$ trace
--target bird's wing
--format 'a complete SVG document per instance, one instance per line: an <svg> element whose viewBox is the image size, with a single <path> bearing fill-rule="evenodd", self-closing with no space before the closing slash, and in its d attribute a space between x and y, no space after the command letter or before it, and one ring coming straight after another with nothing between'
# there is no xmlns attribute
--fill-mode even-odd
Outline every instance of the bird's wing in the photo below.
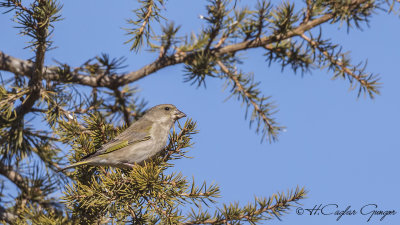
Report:
<svg viewBox="0 0 400 225"><path fill-rule="evenodd" d="M99 149L97 151L83 157L82 160L87 160L91 158L96 156L110 153L121 149L127 146L131 145L151 139L150 131L152 127L153 123L147 120L140 120L137 121L116 137L104 145Z"/></svg>

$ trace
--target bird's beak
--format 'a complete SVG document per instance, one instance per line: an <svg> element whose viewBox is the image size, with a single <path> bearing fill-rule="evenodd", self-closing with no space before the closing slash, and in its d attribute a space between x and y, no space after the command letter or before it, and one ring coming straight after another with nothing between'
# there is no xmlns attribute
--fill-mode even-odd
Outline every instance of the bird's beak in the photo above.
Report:
<svg viewBox="0 0 400 225"><path fill-rule="evenodd" d="M187 116L186 115L186 114L178 110L177 111L175 114L176 118L179 119Z"/></svg>

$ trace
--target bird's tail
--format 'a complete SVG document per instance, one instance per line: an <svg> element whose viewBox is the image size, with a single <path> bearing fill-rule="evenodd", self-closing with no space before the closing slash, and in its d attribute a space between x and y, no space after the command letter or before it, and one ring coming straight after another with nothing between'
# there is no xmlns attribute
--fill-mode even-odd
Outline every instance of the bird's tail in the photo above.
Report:
<svg viewBox="0 0 400 225"><path fill-rule="evenodd" d="M85 165L89 163L91 161L79 161L81 162L77 162L73 164L67 166L58 170L58 172L63 172L65 170L76 167L81 165Z"/></svg>

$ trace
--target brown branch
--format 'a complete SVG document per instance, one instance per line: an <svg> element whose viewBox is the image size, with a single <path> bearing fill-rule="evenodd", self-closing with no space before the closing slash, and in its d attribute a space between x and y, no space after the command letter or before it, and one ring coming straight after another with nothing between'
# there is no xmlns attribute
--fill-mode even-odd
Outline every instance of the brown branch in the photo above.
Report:
<svg viewBox="0 0 400 225"><path fill-rule="evenodd" d="M116 80L116 76L107 76L103 77L100 81L95 77L88 76L77 72L78 70L71 71L68 77L62 77L58 72L58 67L52 66L54 67L45 67L42 72L43 78L50 81L65 81L72 82L83 85L95 87L103 86L104 87ZM17 74L25 76L30 77L34 70L34 63L30 61L22 60L6 54L0 50L0 70L6 71Z"/></svg>
<svg viewBox="0 0 400 225"><path fill-rule="evenodd" d="M134 82L168 66L179 64L189 60L202 52L200 51L186 53L178 52L173 55L162 57L157 59L153 62L135 71L121 75L113 74L109 76L104 76L100 81L95 77L84 75L79 73L75 70L70 72L68 81L79 84L95 87L108 87L112 89ZM320 17L301 24L299 26L284 34L273 35L252 40L247 40L239 43L211 49L210 53L218 57L222 55L229 54L248 49L260 47L282 40L303 34L304 32L330 20L336 16L332 13L328 13ZM21 60L8 55L0 51L0 70L3 70L27 76L31 76L34 66L32 62ZM62 77L57 72L57 67L47 67L42 70L44 79L56 81L64 81L68 78ZM353 8L360 4L367 2L367 0L356 0L349 6Z"/></svg>
<svg viewBox="0 0 400 225"><path fill-rule="evenodd" d="M211 192L200 192L198 193L183 193L179 194L179 196L187 198L199 198L204 197L206 198L210 196L211 194Z"/></svg>
<svg viewBox="0 0 400 225"><path fill-rule="evenodd" d="M139 36L142 36L144 32L145 27L149 22L150 17L153 12L153 4L149 4L148 8L146 9L148 10L143 20L143 22L140 28L139 29Z"/></svg>
<svg viewBox="0 0 400 225"><path fill-rule="evenodd" d="M16 112L18 117L22 119L26 113L28 113L35 103L40 97L40 93L42 88L42 79L44 71L44 63L45 55L47 48L47 39L46 41L48 31L48 27L50 22L48 18L44 18L37 22L36 26L34 28L36 33L37 45L35 49L35 61L33 65L33 69L30 75L30 79L28 84L29 86L29 93L27 94L27 98L23 101L21 105L16 108ZM46 2L39 1L37 8L45 7ZM38 20L35 15L31 15L32 18L35 18L35 20ZM19 8L23 6L19 3Z"/></svg>
<svg viewBox="0 0 400 225"><path fill-rule="evenodd" d="M219 48L215 48L209 51L217 57L222 55L234 53L238 51L254 48L261 47L277 41L278 40L283 40L295 36L300 35L306 31L311 29L321 24L330 20L336 16L332 13L328 13L318 18L314 19L302 24L290 31L285 34L276 35L272 35L267 37L260 38L255 40L249 40ZM158 59L152 63L147 65L136 71L125 74L118 78L119 86L133 82L145 77L152 73L168 66L178 64L186 61L192 58L197 54L200 54L199 50L191 53L186 54L178 53L171 56ZM352 2L353 7L359 4L367 2L367 0L356 0Z"/></svg>
<svg viewBox="0 0 400 225"><path fill-rule="evenodd" d="M310 21L298 27L284 35L270 36L262 38L255 40L249 40L219 48L215 48L209 51L217 57L222 55L234 53L238 51L254 48L261 47L268 44L272 43L278 40L286 39L303 33L308 30L333 18L333 14L327 14L321 17ZM121 85L131 83L143 78L152 73L168 66L178 64L186 61L192 58L200 52L196 52L185 54L176 54L167 57L161 58L152 63L147 65L136 71L131 72L120 77L119 77L117 82Z"/></svg>
<svg viewBox="0 0 400 225"><path fill-rule="evenodd" d="M107 87L112 88L122 86L134 82L147 76L148 75L166 67L182 63L194 57L194 56L200 52L196 51L195 52L182 54L182 51L173 55L160 58L136 71L120 75L114 74L110 76L105 76L99 81L94 77L89 76L78 73L76 70L70 72L68 81L83 85L95 87ZM268 44L300 34L307 30L308 30L333 18L333 14L328 14L310 21L298 27L285 35L271 36L255 40L257 41L251 40L245 41L219 48L213 48L210 53L218 56L243 50L260 47ZM0 70L8 71L14 73L26 76L30 76L34 70L34 65L32 62L19 59L8 55L0 51ZM43 78L48 80L57 81L67 81L65 77L60 77L57 67L47 67L43 69Z"/></svg>

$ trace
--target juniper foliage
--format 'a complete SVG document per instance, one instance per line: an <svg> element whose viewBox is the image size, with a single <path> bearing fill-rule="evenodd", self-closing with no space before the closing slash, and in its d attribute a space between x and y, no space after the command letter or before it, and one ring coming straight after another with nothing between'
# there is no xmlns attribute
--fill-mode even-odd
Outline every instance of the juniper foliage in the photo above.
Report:
<svg viewBox="0 0 400 225"><path fill-rule="evenodd" d="M137 0L140 6L134 10L133 17L127 19L127 42L133 52L139 54L144 48L156 54L157 59L135 71L121 72L125 65L124 57L111 58L107 53L94 56L75 68L61 61L55 61L53 65L45 65L44 60L47 52L53 48L52 34L62 16L62 3L56 0L0 0L0 9L10 16L21 35L31 38L26 47L32 50L32 55L22 60L0 51L0 119L0 167L1 181L0 222L12 224L125 224L241 224L245 222L252 224L280 217L307 194L304 188L273 194L267 198L255 198L254 203L243 206L237 203L227 204L220 208L214 206L221 193L218 185L198 181L174 170L174 161L187 157L193 143L191 137L197 133L195 121L189 119L170 134L169 143L159 155L144 165L128 170L100 167L82 166L73 171L62 174L55 172L66 163L65 153L69 162L76 162L85 155L94 151L143 115L148 103L139 94L135 82L164 68L180 64L184 65L182 73L186 81L197 87L205 86L209 79L219 79L225 81L228 98L235 98L245 106L247 119L264 141L276 141L284 127L274 118L277 110L271 97L260 91L256 75L242 69L242 62L246 60L244 52L256 48L262 49L266 65L277 64L296 73L308 73L318 69L329 71L333 79L348 80L351 89L356 89L358 96L365 95L372 98L379 94L379 76L366 72L366 63L353 64L350 57L338 43L334 43L323 33L322 25L345 26L349 29L359 29L370 20L372 14L382 11L398 13L398 0L344 0L338 1L324 0L286 1L276 5L266 0L259 0L254 6L247 2L223 0L210 0L205 3L207 14L201 15L204 25L200 31L181 35L180 27L163 16L164 10L170 2L161 0ZM10 183L16 187L18 194L7 199ZM61 189L64 190L61 200L53 194ZM65 148L70 149L69 154L60 150ZM86 87L84 92L80 86Z"/></svg>

